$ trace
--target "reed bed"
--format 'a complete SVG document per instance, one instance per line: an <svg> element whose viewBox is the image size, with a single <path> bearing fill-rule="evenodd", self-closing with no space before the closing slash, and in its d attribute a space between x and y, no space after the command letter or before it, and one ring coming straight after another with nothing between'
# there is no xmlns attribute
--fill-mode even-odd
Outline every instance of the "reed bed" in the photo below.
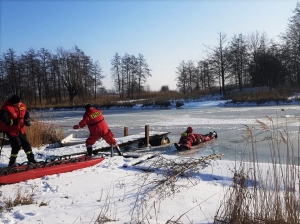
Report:
<svg viewBox="0 0 300 224"><path fill-rule="evenodd" d="M279 130L275 128L272 118L268 117L270 123L270 127L261 121L257 121L259 125L259 129L264 131L267 136L271 157L271 163L259 163L259 159L257 155L257 147L256 140L253 133L253 129L247 126L245 138L247 138L251 149L251 154L252 158L250 163L246 163L242 161L237 162L236 165L232 171L233 175L233 183L226 193L220 205L215 217L214 224L232 223L255 224L292 224L300 223L299 204L300 200L299 193L300 192L299 185L299 138L298 141L298 149L295 149L293 145L287 130Z"/></svg>
<svg viewBox="0 0 300 224"><path fill-rule="evenodd" d="M27 126L26 133L27 137L32 147L39 147L45 144L51 144L61 142L61 141L64 137L63 128L59 126L53 126L46 123L39 119L35 119L32 123L32 125L28 127Z"/></svg>

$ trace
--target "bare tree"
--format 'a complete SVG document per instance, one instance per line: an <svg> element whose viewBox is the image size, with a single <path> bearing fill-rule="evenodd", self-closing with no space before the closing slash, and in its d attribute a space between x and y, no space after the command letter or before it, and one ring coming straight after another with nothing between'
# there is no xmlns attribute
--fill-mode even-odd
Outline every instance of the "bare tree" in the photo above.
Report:
<svg viewBox="0 0 300 224"><path fill-rule="evenodd" d="M213 48L206 47L209 49L208 55L209 59L213 64L213 72L219 76L220 89L222 94L226 95L225 85L226 83L226 75L230 67L230 64L228 59L229 53L229 49L225 33L220 32L218 42L219 40L219 44Z"/></svg>
<svg viewBox="0 0 300 224"><path fill-rule="evenodd" d="M38 100L42 98L43 84L43 78L42 80L40 61L38 58L38 55L36 51L32 48L30 48L29 51L25 52L25 55L22 55L21 57L26 69L26 71L21 74L20 73L20 77L22 88L27 88L27 97L26 101L29 102L34 102L35 106L36 105Z"/></svg>
<svg viewBox="0 0 300 224"><path fill-rule="evenodd" d="M134 93L138 91L138 76L137 78L138 63L137 58L133 55L131 55L130 58L130 63L129 61L130 68L129 72L130 74L130 78L129 93L131 94L127 95L132 98L134 97Z"/></svg>
<svg viewBox="0 0 300 224"><path fill-rule="evenodd" d="M177 75L176 80L177 80L177 84L176 84L178 89L184 94L186 94L188 89L188 75L186 70L186 65L185 61L182 61L177 68L177 72L176 70Z"/></svg>
<svg viewBox="0 0 300 224"><path fill-rule="evenodd" d="M194 63L190 60L186 62L186 67L187 79L188 77L187 82L187 88L188 92L191 92L195 90L196 88L197 82L196 69Z"/></svg>
<svg viewBox="0 0 300 224"><path fill-rule="evenodd" d="M289 22L288 27L285 34L282 35L281 39L283 40L284 44L284 51L285 59L286 63L285 63L288 68L289 72L289 79L291 83L297 83L297 85L300 85L300 3L298 2L294 11L294 15L289 19Z"/></svg>
<svg viewBox="0 0 300 224"><path fill-rule="evenodd" d="M252 75L251 79L252 83L253 84L256 75L258 79L260 76L260 75L255 73L255 71L258 71L258 56L261 49L264 49L264 47L261 47L261 44L266 42L261 40L265 37L264 33L262 36L259 32L256 31L255 33L251 33L248 37L247 43L249 56L249 63L251 63L251 67L249 70Z"/></svg>
<svg viewBox="0 0 300 224"><path fill-rule="evenodd" d="M42 94L44 99L46 99L48 103L51 103L51 98L52 94L50 94L50 85L51 85L49 77L50 77L51 61L51 55L49 51L44 48L43 48L39 50L38 54L40 62L41 68L42 87L43 91L40 91L39 94L39 102L42 102Z"/></svg>
<svg viewBox="0 0 300 224"><path fill-rule="evenodd" d="M142 54L138 54L137 61L137 68L136 72L138 81L138 92L139 96L141 93L142 88L143 90L143 85L146 83L147 77L151 76L150 70L149 68L146 60Z"/></svg>
<svg viewBox="0 0 300 224"><path fill-rule="evenodd" d="M4 69L6 73L6 77L9 85L9 90L11 93L20 95L21 89L20 76L20 72L18 72L18 67L19 59L16 55L14 50L10 48L4 56Z"/></svg>
<svg viewBox="0 0 300 224"><path fill-rule="evenodd" d="M280 59L278 46L276 44L272 44L266 51L263 50L258 53L256 57L256 63L251 63L250 66L250 74L252 77L254 87L255 86L268 86L270 90L271 89L276 87L280 85L284 85L285 83L285 77L287 73L286 68Z"/></svg>
<svg viewBox="0 0 300 224"><path fill-rule="evenodd" d="M257 31L256 33L252 33L249 37L248 43L249 57L250 55L249 66L249 72L251 77L251 81L253 86L267 86L270 88L274 87L274 85L270 79L270 73L272 69L271 67L273 62L274 64L275 62L274 67L279 63L280 63L276 57L269 52L269 48L270 42L266 34L266 33L259 34Z"/></svg>
<svg viewBox="0 0 300 224"><path fill-rule="evenodd" d="M122 67L121 56L117 53L116 52L112 60L111 61L111 66L112 64L111 71L111 76L113 80L114 84L115 88L116 87L119 94L120 98L123 98L124 96L124 81L122 75Z"/></svg>
<svg viewBox="0 0 300 224"><path fill-rule="evenodd" d="M231 72L233 73L235 80L235 82L238 86L240 91L242 91L243 87L243 83L245 83L244 79L244 77L246 81L246 72L248 61L247 45L244 36L240 33L237 37L235 34L231 41L229 49L229 57L231 65Z"/></svg>
<svg viewBox="0 0 300 224"><path fill-rule="evenodd" d="M57 55L53 55L51 58L50 75L49 79L50 83L50 87L52 94L50 94L54 97L55 101L56 104L62 101L62 92L61 77L59 61L59 56Z"/></svg>
<svg viewBox="0 0 300 224"><path fill-rule="evenodd" d="M124 76L124 82L123 80L124 86L124 91L126 91L127 97L130 97L131 83L131 59L130 55L126 53L122 58L122 72Z"/></svg>
<svg viewBox="0 0 300 224"><path fill-rule="evenodd" d="M61 67L60 72L61 78L68 93L69 100L72 105L75 96L78 95L82 99L86 99L91 96L95 89L95 85L101 84L101 80L103 77L100 72L100 67L98 67L95 74L95 68L92 61L89 56L86 56L82 50L80 50L76 45L73 51L67 52L60 52L61 57L60 62L61 60L60 67Z"/></svg>
<svg viewBox="0 0 300 224"><path fill-rule="evenodd" d="M205 60L199 61L197 63L197 67L199 74L198 73L199 81L199 85L201 88L202 89L206 91L207 89L210 90L211 90L211 87L214 83L214 79L210 61L207 59L203 59Z"/></svg>
<svg viewBox="0 0 300 224"><path fill-rule="evenodd" d="M99 61L95 61L97 62L93 63L92 69L92 73L95 81L94 82L94 99L96 99L97 93L98 92L97 89L100 88L101 88L102 84L102 80L105 76L103 74L102 69L100 65Z"/></svg>
<svg viewBox="0 0 300 224"><path fill-rule="evenodd" d="M126 54L121 58L117 52L114 57L111 61L112 66L111 71L112 78L115 86L117 88L120 95L120 98L124 98L125 96L133 98L136 93L139 95L146 87L146 83L147 77L151 76L150 69L143 55L139 54L137 58L133 55Z"/></svg>

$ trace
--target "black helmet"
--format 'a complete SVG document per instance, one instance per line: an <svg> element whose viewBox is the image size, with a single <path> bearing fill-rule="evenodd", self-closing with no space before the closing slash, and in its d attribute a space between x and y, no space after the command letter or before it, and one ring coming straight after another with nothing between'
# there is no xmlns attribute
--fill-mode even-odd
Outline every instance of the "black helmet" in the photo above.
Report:
<svg viewBox="0 0 300 224"><path fill-rule="evenodd" d="M87 110L91 108L92 106L92 105L88 103L89 104L85 104L85 110Z"/></svg>
<svg viewBox="0 0 300 224"><path fill-rule="evenodd" d="M20 102L21 102L21 98L17 95L13 95L8 101L10 101L8 102L12 104L16 104Z"/></svg>

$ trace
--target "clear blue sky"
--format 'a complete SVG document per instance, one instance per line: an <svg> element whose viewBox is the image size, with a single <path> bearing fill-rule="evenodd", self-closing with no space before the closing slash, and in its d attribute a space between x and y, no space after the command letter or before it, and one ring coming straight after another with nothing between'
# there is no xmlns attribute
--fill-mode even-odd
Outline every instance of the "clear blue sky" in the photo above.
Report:
<svg viewBox="0 0 300 224"><path fill-rule="evenodd" d="M116 52L123 57L126 53L137 56L140 52L145 58L152 72L152 76L148 80L151 90L159 90L162 85L168 85L170 89L176 89L176 68L182 60L186 61L190 60L197 61L205 57L206 46L218 46L218 32L226 33L229 39L241 33L245 35L255 32L266 32L269 38L277 38L279 34L286 31L289 18L293 15L298 0L162 0L158 1L142 0L30 0L1 0L1 20L0 51L1 55L11 48L19 55L28 51L31 47L37 50L44 48L55 54L58 47L71 51L76 45L95 61L99 61L106 78L103 81L106 88L111 90L112 84L110 71L111 61Z"/></svg>

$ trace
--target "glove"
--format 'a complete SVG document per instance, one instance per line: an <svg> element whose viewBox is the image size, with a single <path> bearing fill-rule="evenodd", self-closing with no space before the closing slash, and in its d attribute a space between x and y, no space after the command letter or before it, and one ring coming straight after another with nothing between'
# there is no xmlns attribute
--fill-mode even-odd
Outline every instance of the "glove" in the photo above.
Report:
<svg viewBox="0 0 300 224"><path fill-rule="evenodd" d="M24 122L25 126L31 126L31 124L30 119L25 119Z"/></svg>
<svg viewBox="0 0 300 224"><path fill-rule="evenodd" d="M19 124L19 120L17 119L11 119L10 126L13 125L18 125Z"/></svg>
<svg viewBox="0 0 300 224"><path fill-rule="evenodd" d="M75 125L74 124L73 129L79 129L79 125Z"/></svg>

